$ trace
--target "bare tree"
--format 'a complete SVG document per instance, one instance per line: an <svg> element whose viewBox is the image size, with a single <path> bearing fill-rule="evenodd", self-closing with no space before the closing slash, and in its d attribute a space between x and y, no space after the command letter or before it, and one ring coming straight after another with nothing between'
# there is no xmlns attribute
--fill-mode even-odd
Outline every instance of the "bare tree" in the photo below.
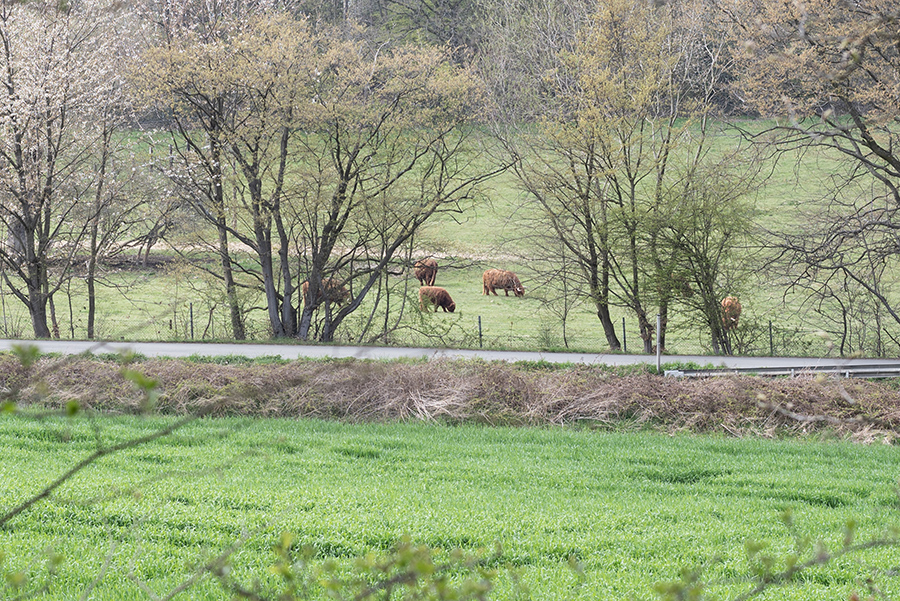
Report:
<svg viewBox="0 0 900 601"><path fill-rule="evenodd" d="M214 3L198 6L190 0L186 0L163 7L147 6L145 18L156 21L158 38L151 39L139 67L131 73L132 90L136 99L161 111L169 134L161 140L164 148L168 142L172 159L170 164L163 161L160 166L173 183L181 200L214 228L217 237L210 245L219 257L219 269L213 271L223 282L233 338L245 339L244 319L238 297L237 264L230 245L233 238L255 250L260 257L273 331L277 335L284 335L274 287L271 241L267 234L261 170L284 158L284 150L273 158L267 154L273 133L278 140L283 125L257 119L268 115L264 104L261 111L253 102L255 90L263 97L272 92L271 81L260 80L252 71L254 63L262 66L269 64L259 55L260 51L275 51L274 41L266 38L266 7L253 2L237 4ZM232 218L237 208L232 198L239 191L253 196L248 205L257 217L249 231L236 228ZM232 150L239 153L237 162L250 182L232 173ZM296 49L295 44L286 44L287 54ZM273 201L278 203L279 184Z"/></svg>
<svg viewBox="0 0 900 601"><path fill-rule="evenodd" d="M260 7L221 13L213 26L182 28L171 31L145 55L146 66L134 75L136 92L170 113L176 165L172 172L185 197L219 233L218 246L226 288L238 285L230 271L236 267L226 241L232 237L252 251L257 269L244 271L244 285L255 285L263 294L272 335L308 337L313 314L325 309L318 337L329 342L343 319L358 309L371 288L389 271L409 261L398 256L421 225L440 212L460 211L476 192L477 184L497 171L473 166L472 126L478 111L479 88L470 72L452 65L448 49L368 44L364 30L352 26L318 29L278 8ZM333 279L348 290L349 301L337 309L323 285ZM299 289L306 280L309 292L302 316L298 316Z"/></svg>
<svg viewBox="0 0 900 601"><path fill-rule="evenodd" d="M792 227L773 243L793 284L806 289L827 287L831 282L844 280L867 293L895 325L900 324L896 303L879 274L891 272L898 261L897 233L900 228L900 138L898 132L897 79L900 74L900 10L895 3L877 0L855 2L814 0L777 5L749 0L720 3L732 26L732 35L742 51L736 54L740 68L734 89L747 106L765 116L778 118L774 126L753 137L786 153L812 148L817 151L806 155L838 158L843 164L823 198L805 208L798 227ZM882 263L890 267L884 273L876 266Z"/></svg>

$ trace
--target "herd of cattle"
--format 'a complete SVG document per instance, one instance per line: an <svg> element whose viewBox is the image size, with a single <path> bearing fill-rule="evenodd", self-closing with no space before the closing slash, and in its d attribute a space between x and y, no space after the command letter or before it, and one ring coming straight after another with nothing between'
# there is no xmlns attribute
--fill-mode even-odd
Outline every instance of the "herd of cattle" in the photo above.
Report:
<svg viewBox="0 0 900 601"><path fill-rule="evenodd" d="M434 286L438 269L438 263L432 258L428 258L417 261L414 266L414 274L420 284L419 296L420 308L425 311L427 306L433 306L435 313L440 307L445 312L455 312L456 305L448 291L443 287ZM483 294L488 295L492 292L496 297L498 289L503 290L507 297L511 291L516 297L524 296L524 288L514 272L497 269L489 269L483 273Z"/></svg>
<svg viewBox="0 0 900 601"><path fill-rule="evenodd" d="M434 286L438 269L438 265L435 259L427 258L416 262L414 266L414 274L420 284L419 297L420 307L424 312L427 306L433 306L435 313L440 307L446 312L455 312L456 305L448 291L443 287ZM507 297L511 291L516 297L524 296L524 288L514 272L497 269L489 269L483 273L483 294L487 295L492 293L496 296L498 290L503 290ZM318 304L325 302L341 305L349 299L349 292L338 280L329 278L322 281L322 285L317 295ZM301 290L304 303L309 303L309 281L304 281L301 286Z"/></svg>
<svg viewBox="0 0 900 601"><path fill-rule="evenodd" d="M427 258L415 262L413 272L420 284L419 295L420 309L424 311L433 306L436 313L440 307L445 312L455 313L456 305L447 289L435 285L438 265L435 259ZM498 269L488 269L482 275L483 295L493 294L497 297L497 290L503 290L508 297L511 291L517 297L524 296L524 288L514 272ZM347 301L349 294L347 289L334 279L325 279L318 295L318 302L326 301L340 305ZM742 308L738 298L728 295L721 301L724 330L728 331L736 328ZM304 281L301 286L304 302L308 301L308 282Z"/></svg>

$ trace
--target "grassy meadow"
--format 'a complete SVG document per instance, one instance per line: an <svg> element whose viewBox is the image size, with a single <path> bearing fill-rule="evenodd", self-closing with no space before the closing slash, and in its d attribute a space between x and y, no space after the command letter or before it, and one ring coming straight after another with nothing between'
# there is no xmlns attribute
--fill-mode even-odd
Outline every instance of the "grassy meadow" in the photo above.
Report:
<svg viewBox="0 0 900 601"><path fill-rule="evenodd" d="M368 553L385 554L403 534L433 547L437 556L457 548L491 558L496 599L654 599L653 583L678 579L682 568L705 566L710 591L727 599L749 589L747 539L767 544L764 552L783 560L794 551L795 540L780 518L791 508L798 533L838 549L846 520L857 519L859 539L878 534L883 523L897 523L897 447L807 439L769 440L556 428L517 428L423 424L345 424L312 420L202 419L161 440L106 457L0 531L3 573L25 572L36 582L46 575L45 549L62 555L58 570L39 599L145 599L149 590L160 598L187 580L202 564L245 537L230 559L232 574L249 587L255 579L270 597L280 581L269 569L277 560L272 548L285 531L315 551L314 567L331 558L348 571L352 558ZM4 454L0 492L4 512L74 465L95 448L145 434L169 422L166 418L114 417L37 420L9 415L0 420L0 453ZM862 591L869 566L898 566L900 550L882 549L856 554L805 573L789 586L771 589L760 599L846 599L854 591ZM176 598L219 599L228 596L209 575ZM878 581L888 598L900 592L893 579ZM322 590L314 587L313 598L326 598Z"/></svg>
<svg viewBox="0 0 900 601"><path fill-rule="evenodd" d="M422 254L437 255L441 267L436 284L447 288L457 303L457 314L419 315L416 296L418 285L411 273L391 278L396 293L405 294L409 303L402 327L386 341L395 345L479 347L495 349L605 351L606 343L592 304L580 301L571 307L563 323L560 306L542 286L528 259L531 249L522 240L534 211L511 172L489 181L482 197L466 214L441 217L428 224L416 238ZM110 266L104 274L98 296L97 338L113 340L221 340L229 338L228 319L220 287L209 277L177 261L174 253L161 244L154 249L155 268ZM732 292L741 298L743 314L733 343L740 354L820 355L829 352L818 333L821 328L802 295L786 294L785 287L768 273L750 273L740 289ZM784 158L772 166L773 175L757 198L760 228L779 227L797 218L799 207L822 196L829 177L838 171L839 163L808 150L800 163ZM83 281L76 276L54 297L59 334L64 338L86 339L86 289ZM675 305L670 315L667 349L668 354L706 354L711 352L707 334L687 307ZM516 271L527 289L525 298L482 296L481 273L492 266ZM30 338L31 326L23 306L1 284L0 336ZM248 333L255 341L270 338L261 295L244 294ZM630 311L613 307L613 320L630 353L642 350L636 320ZM343 324L337 343L357 343L369 315L367 302ZM720 133L716 143L726 148L737 142L737 133ZM189 231L182 242L190 247ZM770 346L770 323L774 332Z"/></svg>

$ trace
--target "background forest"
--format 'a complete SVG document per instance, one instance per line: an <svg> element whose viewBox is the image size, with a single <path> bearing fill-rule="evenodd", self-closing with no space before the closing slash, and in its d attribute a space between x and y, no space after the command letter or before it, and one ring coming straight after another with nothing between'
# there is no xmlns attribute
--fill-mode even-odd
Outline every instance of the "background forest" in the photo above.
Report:
<svg viewBox="0 0 900 601"><path fill-rule="evenodd" d="M900 8L886 0L777 4L753 0L681 0L672 2L481 0L299 2L189 0L120 2L87 0L0 5L0 294L4 337L294 339L324 342L561 348L692 352L897 354L900 319L896 307L900 90ZM438 281L456 300L456 314L421 312L411 266L425 256L438 259ZM481 272L494 267L516 271L527 290L523 298L481 295ZM737 329L725 329L720 301L726 296L739 297L745 309Z"/></svg>

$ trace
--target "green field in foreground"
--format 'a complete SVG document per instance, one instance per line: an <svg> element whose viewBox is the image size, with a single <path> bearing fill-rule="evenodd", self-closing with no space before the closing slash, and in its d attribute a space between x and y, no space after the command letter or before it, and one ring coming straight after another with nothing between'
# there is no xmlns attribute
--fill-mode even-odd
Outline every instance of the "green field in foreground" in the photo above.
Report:
<svg viewBox="0 0 900 601"><path fill-rule="evenodd" d="M144 599L138 581L160 597L186 580L197 565L249 534L232 558L233 573L245 583L275 584L273 546L284 531L316 549L318 558L346 562L368 552L385 553L403 534L440 551L459 548L489 556L500 544L495 599L512 599L511 575L518 575L533 599L654 599L652 584L677 578L681 569L720 559L709 567L708 579L730 583L712 588L726 599L747 589L746 540L767 541L769 552L784 558L794 543L779 515L792 507L799 531L839 547L844 523L852 517L859 521L859 539L872 535L897 518L897 448L804 440L756 440L561 429L515 429L427 424L353 425L326 422L253 419L211 419L193 423L170 437L103 459L0 531L3 573L28 572L34 583L46 574L44 551L51 547L64 558L43 599L71 599L91 589L90 599ZM106 445L144 434L168 422L161 418L118 417L32 420L9 414L0 420L0 496L4 513L81 460L101 441ZM900 564L900 549L882 549L837 561L804 574L797 584L768 591L762 599L846 599L869 572L856 562L887 569ZM216 599L229 596L207 577L177 598ZM570 557L584 565L584 582L568 567ZM900 592L898 582L880 582L888 596Z"/></svg>

